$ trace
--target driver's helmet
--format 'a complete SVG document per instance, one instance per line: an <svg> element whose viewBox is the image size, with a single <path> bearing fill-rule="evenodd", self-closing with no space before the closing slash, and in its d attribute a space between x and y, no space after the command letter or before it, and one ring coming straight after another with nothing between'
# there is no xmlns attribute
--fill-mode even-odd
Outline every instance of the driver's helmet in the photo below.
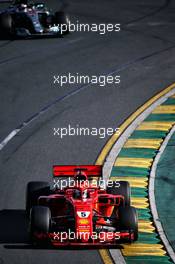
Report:
<svg viewBox="0 0 175 264"><path fill-rule="evenodd" d="M86 181L87 177L85 173L80 170L78 170L75 176L76 180L79 181Z"/></svg>
<svg viewBox="0 0 175 264"><path fill-rule="evenodd" d="M80 199L81 197L81 191L79 190L75 190L73 194L73 198L76 199Z"/></svg>

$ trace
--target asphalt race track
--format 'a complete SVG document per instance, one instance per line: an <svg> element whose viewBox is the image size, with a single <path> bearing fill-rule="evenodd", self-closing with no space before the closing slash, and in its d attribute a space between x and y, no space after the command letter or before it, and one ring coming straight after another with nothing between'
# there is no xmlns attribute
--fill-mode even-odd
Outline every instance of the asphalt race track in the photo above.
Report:
<svg viewBox="0 0 175 264"><path fill-rule="evenodd" d="M94 136L66 136L62 139L53 135L53 128L72 126L106 128L110 127L116 128L133 112L151 97L174 81L175 63L175 36L174 32L175 22L175 5L173 1L149 0L91 0L87 1L77 0L67 1L66 8L74 22L78 21L86 23L121 23L123 29L118 33L108 33L104 35L92 32L75 32L62 38L26 40L0 40L0 143L12 131L26 121L19 134L4 147L0 154L0 264L32 264L39 263L46 264L50 263L55 264L62 263L67 264L103 263L97 250L71 250L61 249L55 250L33 249L28 245L27 226L24 210L25 204L25 188L28 181L35 180L47 180L52 181L52 164L90 164L95 162L102 148L107 141L109 137L101 138ZM114 72L121 77L121 84L102 87L95 85L80 87L82 85L66 85L62 87L53 84L53 75L70 73L74 74L97 75ZM30 118L48 105L51 105L30 122ZM60 4L53 0L48 3L56 10Z"/></svg>

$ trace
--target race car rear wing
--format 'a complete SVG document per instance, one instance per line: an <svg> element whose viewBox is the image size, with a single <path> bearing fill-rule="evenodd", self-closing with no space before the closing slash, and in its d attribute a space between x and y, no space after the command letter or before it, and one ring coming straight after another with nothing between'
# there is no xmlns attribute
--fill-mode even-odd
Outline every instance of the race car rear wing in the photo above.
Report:
<svg viewBox="0 0 175 264"><path fill-rule="evenodd" d="M87 176L88 177L101 177L102 175L102 166L100 165L54 165L53 168L53 176L56 177L74 177L77 171L83 171Z"/></svg>

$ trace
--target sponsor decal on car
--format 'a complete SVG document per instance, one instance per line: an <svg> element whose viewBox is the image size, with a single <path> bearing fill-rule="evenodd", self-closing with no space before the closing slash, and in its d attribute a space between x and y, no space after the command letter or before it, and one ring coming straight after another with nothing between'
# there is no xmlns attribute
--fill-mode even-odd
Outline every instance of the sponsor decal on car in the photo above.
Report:
<svg viewBox="0 0 175 264"><path fill-rule="evenodd" d="M78 211L77 213L78 217L83 218L88 218L90 214L90 212L89 211L85 211L81 212L83 211Z"/></svg>

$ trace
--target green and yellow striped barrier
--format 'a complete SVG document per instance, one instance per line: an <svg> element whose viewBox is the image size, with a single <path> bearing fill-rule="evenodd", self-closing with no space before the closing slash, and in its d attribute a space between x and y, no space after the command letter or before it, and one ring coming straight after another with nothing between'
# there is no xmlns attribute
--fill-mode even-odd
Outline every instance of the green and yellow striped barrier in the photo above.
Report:
<svg viewBox="0 0 175 264"><path fill-rule="evenodd" d="M164 139L172 127L175 123L175 95L168 99L161 105L155 108L153 112L141 123L127 140L116 159L110 175L110 179L115 180L126 180L131 184L132 205L137 208L139 221L139 237L138 241L130 245L123 245L122 253L125 259L126 263L133 264L163 264L163 263L167 264L172 263L161 241L154 225L150 209L148 195L148 184L151 166L156 155Z"/></svg>

